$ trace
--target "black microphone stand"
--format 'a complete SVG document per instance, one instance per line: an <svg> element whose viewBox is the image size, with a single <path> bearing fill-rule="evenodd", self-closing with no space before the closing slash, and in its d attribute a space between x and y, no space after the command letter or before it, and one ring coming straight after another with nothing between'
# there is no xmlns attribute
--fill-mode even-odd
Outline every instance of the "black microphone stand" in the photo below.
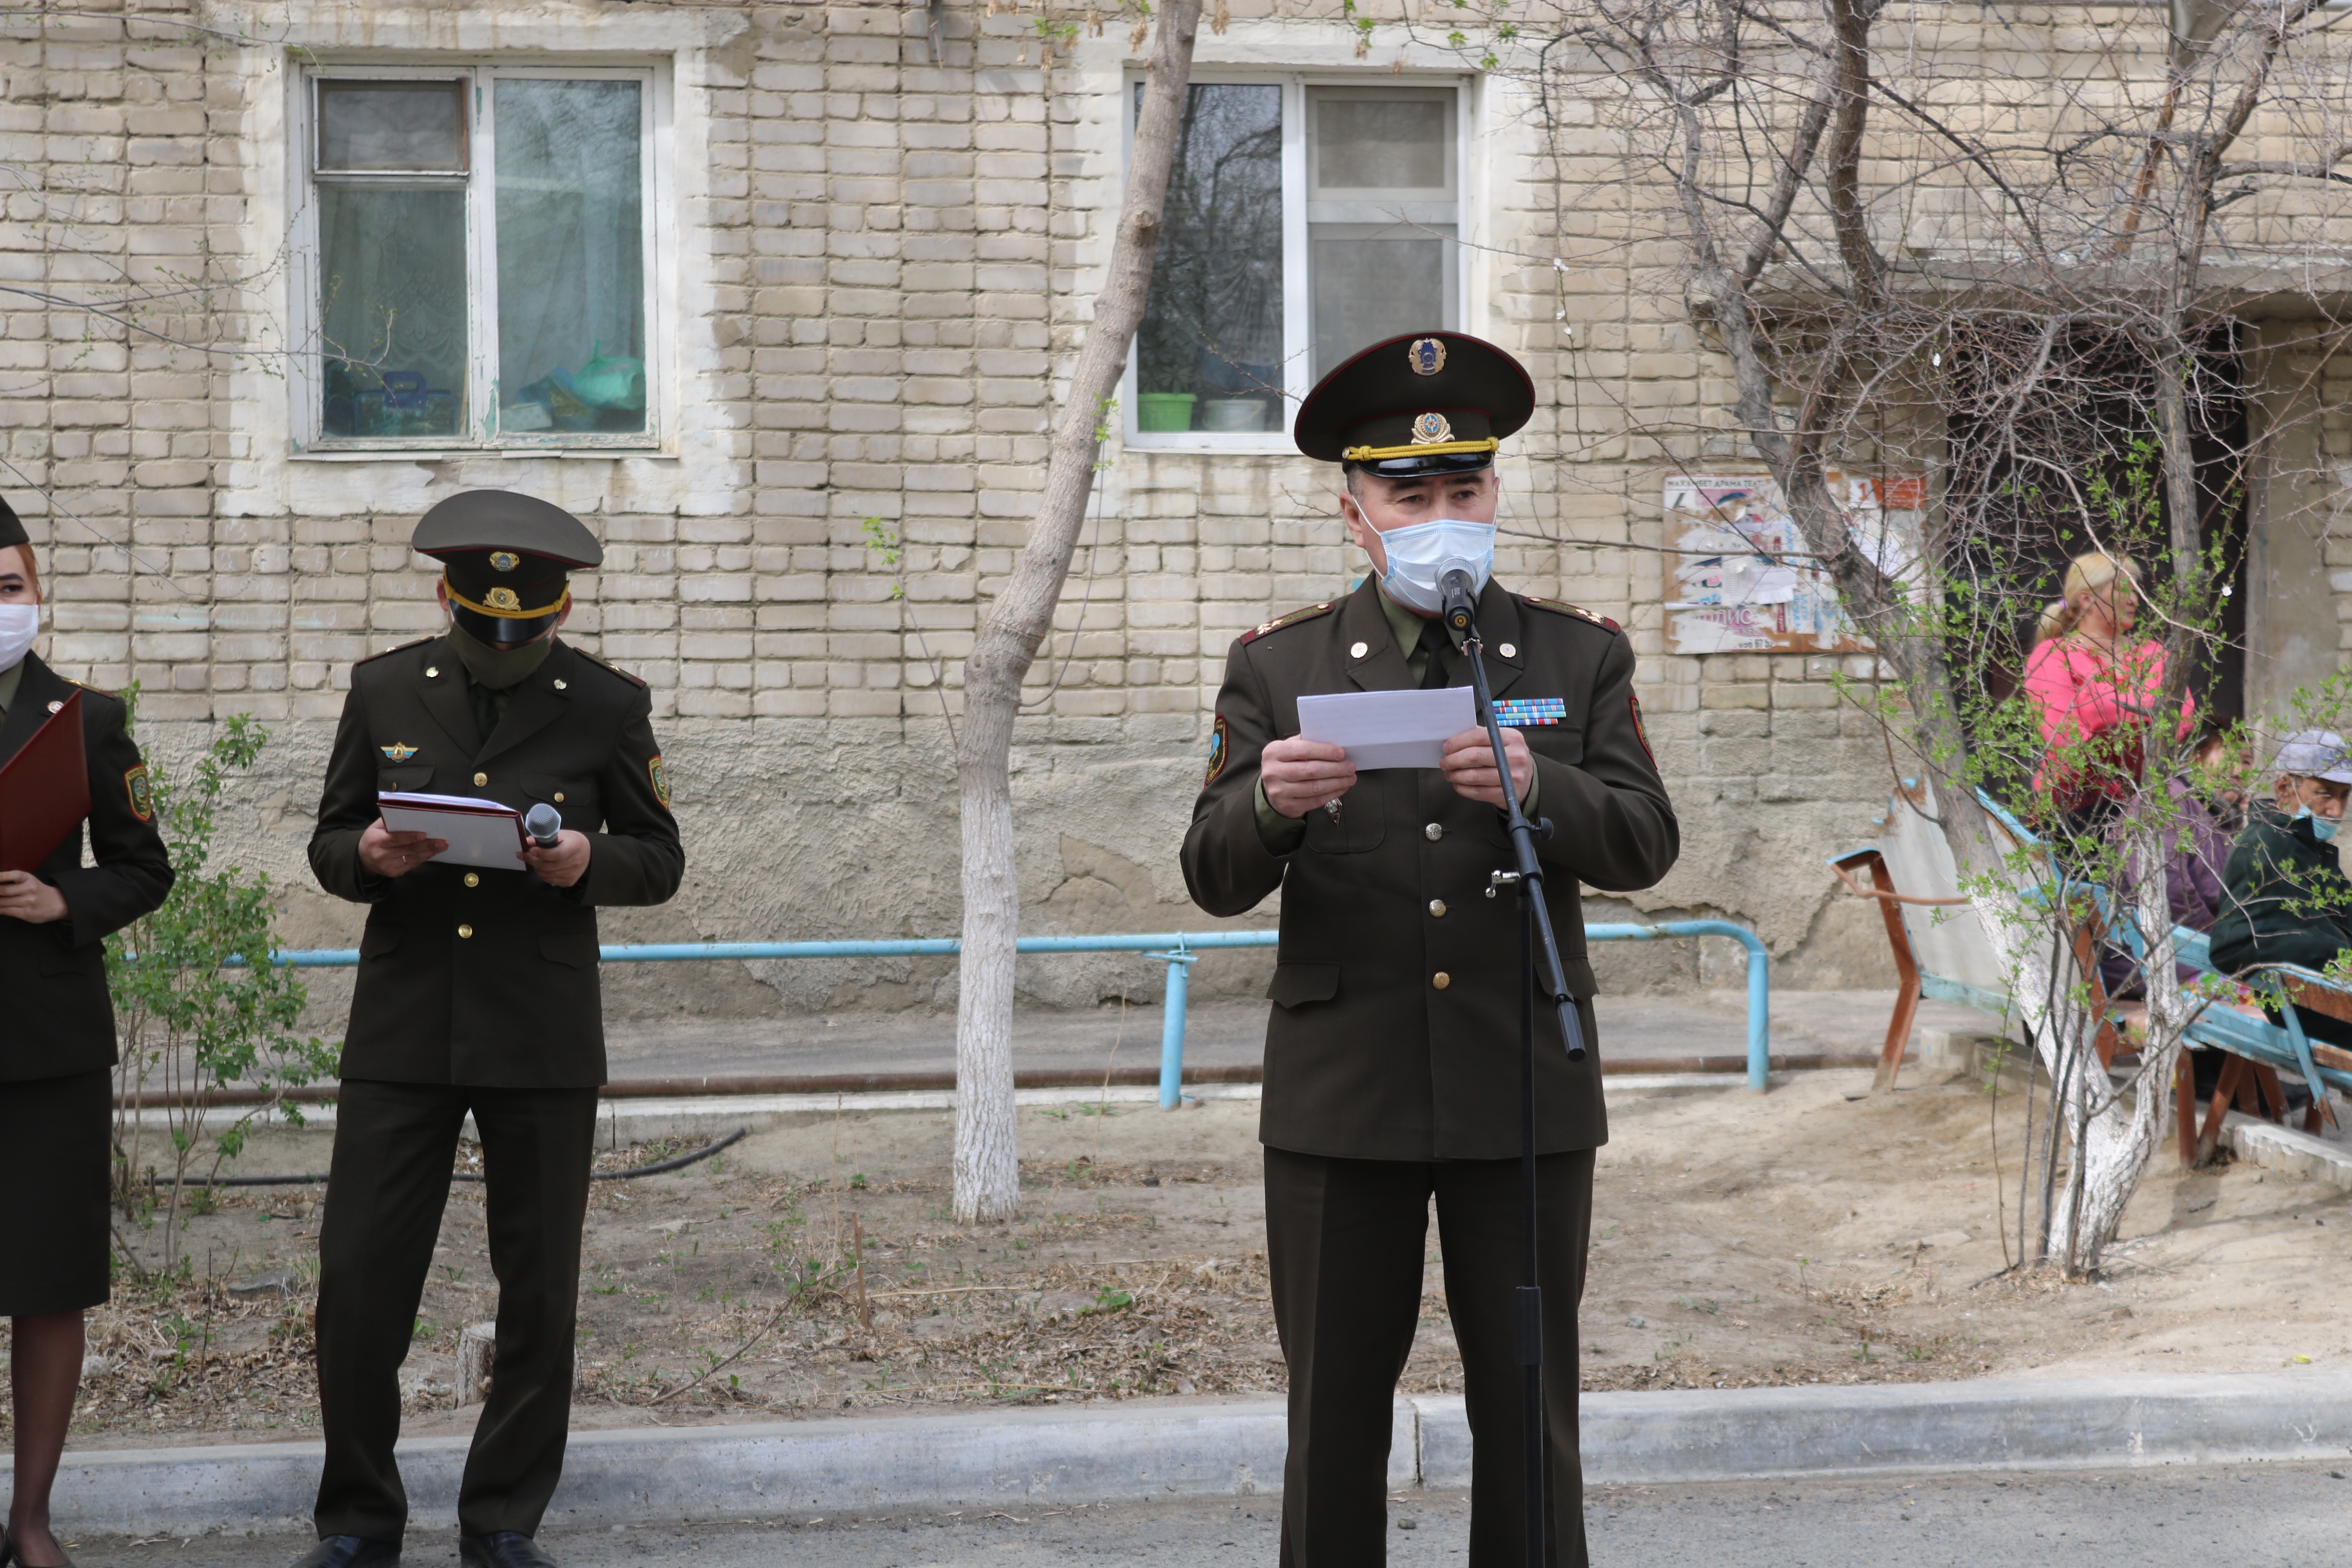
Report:
<svg viewBox="0 0 2352 1568"><path fill-rule="evenodd" d="M1506 883L1516 887L1521 910L1522 1178L1525 1224L1522 1285L1517 1289L1517 1355L1522 1368L1526 1556L1529 1568L1546 1568L1547 1489L1542 1310L1538 1268L1538 1189L1536 1155L1534 1001L1540 952L1545 993L1557 1011L1569 1058L1581 1061L1587 1047L1542 890L1543 875L1535 844L1552 836L1549 819L1532 824L1525 816L1515 786L1483 659L1483 648L1466 574L1447 573L1441 620L1469 658L1476 710L1485 728L1507 802L1507 818L1517 869L1492 873L1486 897Z"/></svg>

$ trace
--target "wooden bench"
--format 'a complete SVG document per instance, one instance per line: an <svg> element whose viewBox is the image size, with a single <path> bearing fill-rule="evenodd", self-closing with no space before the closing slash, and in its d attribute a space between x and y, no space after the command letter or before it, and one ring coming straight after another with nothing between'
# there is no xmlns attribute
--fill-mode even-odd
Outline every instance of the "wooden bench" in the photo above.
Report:
<svg viewBox="0 0 2352 1568"><path fill-rule="evenodd" d="M2185 1033L2190 1045L2221 1050L2228 1057L2200 1125L2192 1059L2181 1052L2174 1084L2179 1157L2186 1165L2210 1158L2230 1108L2284 1121L2287 1113L2280 1072L2293 1072L2312 1092L2303 1128L2311 1132L2334 1117L2324 1090L2330 1086L2352 1094L2352 1052L2309 1039L2293 1008L2300 1006L2352 1023L2352 989L2295 966L2263 966L2238 978L2215 970L2205 933L2174 927L2175 960L2200 973L2265 985L2290 1002L2279 1025L2217 1005L2204 1005ZM1922 996L1965 1005L2005 1019L2012 1009L2006 989L1985 984L1980 963L1972 976L1941 973L1922 963L1911 910L1963 905L1948 850L1939 857L1920 843L1926 818L1908 805L1926 806L1921 787L1906 780L1905 793L1891 803L1888 837L1826 858L1842 881L1878 901L1898 975L1898 990L1873 1088L1893 1086ZM2074 925L2075 955L2091 988L2091 1007L2102 1022L2094 1045L2103 1068L2110 1068L2122 1044L2116 1018L2100 984L2096 959L2104 922L2095 914ZM2036 847L2034 837L2015 817L1986 799L2000 828L2026 848ZM2132 921L2117 920L2113 936L2142 961L2147 949ZM1941 885L1934 894L1906 893L1896 883L1892 862L1907 859L1914 887ZM1958 913L1939 923L1968 926L1988 950L1973 914ZM1856 872L1870 878L1866 889L1855 879Z"/></svg>

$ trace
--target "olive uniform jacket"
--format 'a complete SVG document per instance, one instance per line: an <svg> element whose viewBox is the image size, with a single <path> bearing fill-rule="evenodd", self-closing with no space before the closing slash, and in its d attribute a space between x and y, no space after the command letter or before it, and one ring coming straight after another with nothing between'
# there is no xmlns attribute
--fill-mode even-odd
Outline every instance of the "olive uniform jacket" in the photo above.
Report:
<svg viewBox="0 0 2352 1568"><path fill-rule="evenodd" d="M11 1022L0 1034L0 1082L45 1079L107 1068L117 1061L116 1028L106 974L103 939L162 905L175 879L157 826L147 771L127 731L125 705L116 696L67 680L27 652L16 694L0 726L0 765L16 756L54 709L79 689L90 810L87 819L35 868L35 876L58 889L68 909L67 919L38 924L0 916L0 994L6 998ZM85 836L95 865L83 865Z"/></svg>
<svg viewBox="0 0 2352 1568"><path fill-rule="evenodd" d="M1500 1159L1520 1152L1521 915L1512 892L1486 897L1490 873L1514 865L1502 812L1458 795L1435 769L1363 772L1334 813L1310 810L1296 849L1277 855L1262 840L1255 814L1262 749L1297 731L1299 696L1415 685L1370 579L1346 598L1269 621L1234 643L1215 712L1209 770L1181 854L1192 899L1213 916L1240 915L1281 889L1280 936L1265 1056L1261 1141L1298 1153L1390 1160ZM1579 882L1613 892L1646 888L1665 875L1679 853L1678 824L1643 734L1632 687L1635 658L1614 623L1566 605L1511 593L1490 581L1477 605L1490 681L1506 726L1520 729L1537 763L1537 813L1556 829L1538 847L1549 910L1591 1048L1581 1064L1568 1059L1555 1013L1537 1006L1537 1135L1542 1153L1596 1147L1607 1139ZM1454 659L1454 684L1468 684L1467 659Z"/></svg>
<svg viewBox="0 0 2352 1568"><path fill-rule="evenodd" d="M344 1079L512 1088L593 1088L605 1082L595 906L662 904L679 887L685 860L652 728L645 683L558 641L540 668L512 689L508 710L491 735L478 735L464 665L446 637L401 647L356 665L331 758L310 854L314 873L327 891L370 906L340 1072ZM591 841L591 865L578 884L559 890L524 869L482 869L430 862L395 879L373 876L360 865L358 840L377 818L380 790L480 796L525 811L544 801Z"/></svg>

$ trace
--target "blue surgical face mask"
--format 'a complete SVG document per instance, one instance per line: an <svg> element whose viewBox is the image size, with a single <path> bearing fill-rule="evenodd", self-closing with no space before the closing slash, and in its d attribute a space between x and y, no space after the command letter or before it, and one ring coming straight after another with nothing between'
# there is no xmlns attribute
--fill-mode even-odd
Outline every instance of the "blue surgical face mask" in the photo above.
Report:
<svg viewBox="0 0 2352 1568"><path fill-rule="evenodd" d="M2297 810L2294 821L2309 820L2314 837L2319 843L2326 843L2333 840L2340 825L2340 820L2317 816L2308 806L2302 806Z"/></svg>
<svg viewBox="0 0 2352 1568"><path fill-rule="evenodd" d="M1494 524L1441 519L1382 532L1381 538L1388 564L1381 582L1390 596L1401 605L1433 615L1444 607L1439 584L1443 572L1457 564L1471 571L1475 591L1482 591L1491 574L1496 530Z"/></svg>

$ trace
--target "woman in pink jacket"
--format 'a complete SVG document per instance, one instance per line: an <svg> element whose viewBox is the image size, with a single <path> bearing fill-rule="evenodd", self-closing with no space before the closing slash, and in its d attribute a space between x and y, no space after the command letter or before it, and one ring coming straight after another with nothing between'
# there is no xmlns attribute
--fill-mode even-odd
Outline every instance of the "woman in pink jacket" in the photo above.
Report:
<svg viewBox="0 0 2352 1568"><path fill-rule="evenodd" d="M2165 686L2165 660L2158 642L2130 640L2138 589L2138 571L2130 561L2094 552L2074 557L2064 577L2063 600L2045 610L2026 668L2024 689L2038 710L2044 756L2035 780L2036 793L2048 800L2076 836L2096 833L2141 787L2146 735ZM2179 738L2191 731L2194 699L2183 694Z"/></svg>

